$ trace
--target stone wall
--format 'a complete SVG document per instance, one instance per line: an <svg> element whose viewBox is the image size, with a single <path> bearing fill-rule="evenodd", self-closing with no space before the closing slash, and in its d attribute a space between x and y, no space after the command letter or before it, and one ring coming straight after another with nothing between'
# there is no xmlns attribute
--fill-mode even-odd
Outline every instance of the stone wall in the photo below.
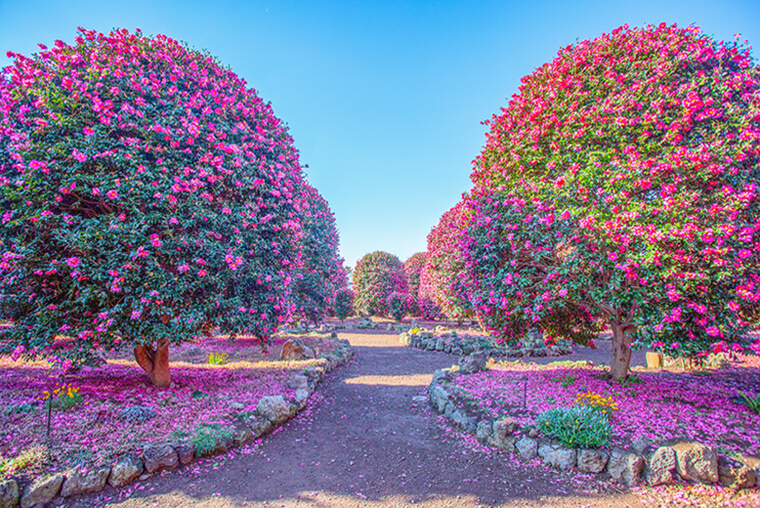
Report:
<svg viewBox="0 0 760 508"><path fill-rule="evenodd" d="M176 440L163 443L148 444L142 451L125 455L111 466L99 467L85 465L75 470L37 478L21 492L17 483L14 479L0 481L0 508L31 507L45 504L60 496L64 498L96 493L104 489L107 483L114 488L120 488L148 475L166 469L173 469L190 463L197 458L195 446L187 441ZM270 433L304 408L317 385L323 380L326 373L352 359L353 352L347 340L341 340L338 349L317 361L317 365L312 365L294 375L289 382L289 388L296 390L294 398L287 398L282 395L262 397L258 403L256 411L241 420L233 432L221 434L216 438L215 446L205 456L227 453L230 449L248 444L265 434Z"/></svg>
<svg viewBox="0 0 760 508"><path fill-rule="evenodd" d="M457 355L468 355L476 351L483 351L490 357L506 358L541 357L550 356L555 357L573 353L572 345L566 341L558 341L557 345L549 346L544 345L543 338L538 335L530 335L518 345L507 347L495 344L482 335L474 335L449 331L438 331L420 330L412 332L412 331L401 333L399 341L403 345L424 350L437 351Z"/></svg>
<svg viewBox="0 0 760 508"><path fill-rule="evenodd" d="M467 432L474 435L482 443L508 452L527 461L540 457L544 464L563 470L574 469L584 473L607 474L614 480L628 486L647 485L652 486L674 482L679 479L704 484L720 484L737 490L754 486L760 473L760 458L746 457L739 459L721 455L711 448L698 442L682 440L675 440L654 445L635 443L631 450L616 447L611 450L595 449L569 449L549 437L541 436L536 430L522 431L517 421L507 415L494 421L478 408L457 399L450 387L455 376L468 375L485 367L484 353L476 353L461 360L459 370L436 370L428 390L428 398L432 407Z"/></svg>

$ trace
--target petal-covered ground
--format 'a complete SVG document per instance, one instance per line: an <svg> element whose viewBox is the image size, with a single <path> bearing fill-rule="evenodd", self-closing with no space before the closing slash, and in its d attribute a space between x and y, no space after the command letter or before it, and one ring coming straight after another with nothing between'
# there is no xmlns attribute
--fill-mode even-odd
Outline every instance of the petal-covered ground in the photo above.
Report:
<svg viewBox="0 0 760 508"><path fill-rule="evenodd" d="M107 462L125 452L141 448L145 443L165 441L177 432L188 432L205 424L231 425L236 414L254 410L261 397L274 394L294 395L286 385L296 369L302 369L315 360L279 361L279 355L286 337L277 337L264 351L255 339L236 339L218 338L171 348L170 353L172 379L175 386L169 390L159 390L150 385L144 373L126 352L113 356L104 367L85 368L64 378L54 375L46 361L27 362L0 355L0 413L3 423L0 429L0 466L25 453L48 440L48 394L53 393L54 403L50 412L50 460L54 468L60 469L77 462ZM335 350L335 340L321 336L300 337L306 345L324 354ZM143 406L142 412L153 415L144 421L126 420L122 411L133 406ZM218 365L208 364L208 355L212 353L222 356L224 363ZM34 454L32 461L42 459Z"/></svg>
<svg viewBox="0 0 760 508"><path fill-rule="evenodd" d="M695 439L725 453L740 453L760 456L760 415L751 412L747 406L737 402L737 392L752 393L760 384L760 356L740 356L723 369L698 373L638 370L628 381L622 383L607 379L606 369L590 366L583 362L557 362L545 365L510 362L491 364L489 369L473 375L456 377L454 383L456 393L494 418L510 415L524 425L533 424L537 414L555 407L575 405L583 394L595 394L612 401L619 409L610 411L613 428L612 446L630 447L634 441L643 440L652 444L675 438Z"/></svg>

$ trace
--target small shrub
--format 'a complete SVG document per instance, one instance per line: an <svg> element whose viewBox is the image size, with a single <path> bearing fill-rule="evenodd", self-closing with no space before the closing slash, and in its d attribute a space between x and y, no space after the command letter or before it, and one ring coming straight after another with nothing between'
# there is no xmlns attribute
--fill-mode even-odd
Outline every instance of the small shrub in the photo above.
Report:
<svg viewBox="0 0 760 508"><path fill-rule="evenodd" d="M64 385L59 388L54 389L52 393L53 398L52 403L55 408L65 410L69 410L81 403L83 399L82 395L78 392L80 388ZM46 400L51 397L51 393L48 391L43 391L43 400Z"/></svg>
<svg viewBox="0 0 760 508"><path fill-rule="evenodd" d="M590 406L577 406L575 407L562 407L554 408L538 415L536 421L538 428L544 433L555 438L564 445L571 448L596 448L610 444L611 426L607 415Z"/></svg>
<svg viewBox="0 0 760 508"><path fill-rule="evenodd" d="M212 454L217 448L219 438L222 437L232 438L232 431L218 424L202 424L195 429L192 435L189 439L190 443L194 445L195 449L196 455L200 457Z"/></svg>
<svg viewBox="0 0 760 508"><path fill-rule="evenodd" d="M760 395L753 397L743 392L739 392L738 397L738 403L742 404L748 407L752 412L756 414L760 414Z"/></svg>
<svg viewBox="0 0 760 508"><path fill-rule="evenodd" d="M207 363L211 365L223 365L227 360L229 355L226 353L216 353L212 352L207 355Z"/></svg>
<svg viewBox="0 0 760 508"><path fill-rule="evenodd" d="M8 475L16 474L24 470L40 468L49 461L49 454L47 449L43 446L34 446L23 451L16 457L9 459L0 456L0 479Z"/></svg>

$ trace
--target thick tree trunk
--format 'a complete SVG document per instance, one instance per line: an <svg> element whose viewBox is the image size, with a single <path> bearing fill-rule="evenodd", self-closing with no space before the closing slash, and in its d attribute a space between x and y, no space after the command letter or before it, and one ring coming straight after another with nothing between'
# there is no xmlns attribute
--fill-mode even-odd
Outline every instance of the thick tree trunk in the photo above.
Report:
<svg viewBox="0 0 760 508"><path fill-rule="evenodd" d="M168 338L162 338L158 340L156 349L145 345L139 345L135 347L134 352L136 361L146 373L150 380L156 387L163 388L169 388L171 383L169 364L169 342Z"/></svg>
<svg viewBox="0 0 760 508"><path fill-rule="evenodd" d="M613 334L612 343L611 373L612 379L625 379L628 374L631 356L631 339L626 330L619 321L611 322L611 325Z"/></svg>

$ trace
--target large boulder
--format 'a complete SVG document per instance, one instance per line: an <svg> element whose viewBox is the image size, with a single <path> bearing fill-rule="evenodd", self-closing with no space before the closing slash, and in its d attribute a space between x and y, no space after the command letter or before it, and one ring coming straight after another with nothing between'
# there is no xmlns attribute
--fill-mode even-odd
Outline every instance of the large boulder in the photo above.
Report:
<svg viewBox="0 0 760 508"><path fill-rule="evenodd" d="M473 374L485 369L488 357L485 351L475 351L468 356L460 359L458 363L459 365L459 372L463 374Z"/></svg>
<svg viewBox="0 0 760 508"><path fill-rule="evenodd" d="M19 490L17 482L13 479L9 479L0 481L0 508L14 508L18 506L19 502Z"/></svg>
<svg viewBox="0 0 760 508"><path fill-rule="evenodd" d="M67 474L60 493L61 497L68 497L94 493L99 492L104 488L110 473L111 467L98 467L93 469L83 468L71 471Z"/></svg>
<svg viewBox="0 0 760 508"><path fill-rule="evenodd" d="M681 478L702 483L714 483L719 481L717 454L712 448L697 442L681 441L671 446L676 455L676 471Z"/></svg>
<svg viewBox="0 0 760 508"><path fill-rule="evenodd" d="M302 360L304 357L304 344L300 340L296 339L288 339L283 345L280 357L281 360Z"/></svg>
<svg viewBox="0 0 760 508"><path fill-rule="evenodd" d="M661 446L650 456L645 474L648 485L653 486L670 483L674 481L676 469L676 453L672 448L665 446Z"/></svg>
<svg viewBox="0 0 760 508"><path fill-rule="evenodd" d="M142 473L144 468L144 464L142 460L133 455L126 455L114 464L111 469L111 473L108 479L108 483L115 488L120 488L135 481Z"/></svg>
<svg viewBox="0 0 760 508"><path fill-rule="evenodd" d="M538 447L538 443L536 439L525 436L519 440L515 443L515 447L523 459L530 460L534 459L537 455Z"/></svg>
<svg viewBox="0 0 760 508"><path fill-rule="evenodd" d="M641 474L644 468L645 462L644 458L638 454L629 452L619 448L613 448L607 467L607 471L614 480L621 482L628 486L634 486L639 484L641 480Z"/></svg>
<svg viewBox="0 0 760 508"><path fill-rule="evenodd" d="M20 501L21 508L30 508L48 503L54 499L59 493L65 477L62 473L51 476L37 479L27 486Z"/></svg>
<svg viewBox="0 0 760 508"><path fill-rule="evenodd" d="M275 396L265 396L260 399L257 405L256 412L260 417L269 421L275 426L277 426L285 422L288 418L292 416L291 407L281 394Z"/></svg>
<svg viewBox="0 0 760 508"><path fill-rule="evenodd" d="M577 467L579 471L587 473L599 473L603 471L609 459L609 454L603 450L593 449L578 449L577 463Z"/></svg>
<svg viewBox="0 0 760 508"><path fill-rule="evenodd" d="M177 453L171 445L165 443L163 444L145 446L142 455L144 462L145 469L147 473L152 473L160 469L171 469L177 466L179 462L179 458Z"/></svg>
<svg viewBox="0 0 760 508"><path fill-rule="evenodd" d="M537 453L543 460L544 464L563 470L567 470L576 466L577 462L577 450L565 448L561 444L544 442L538 448Z"/></svg>
<svg viewBox="0 0 760 508"><path fill-rule="evenodd" d="M720 456L718 459L718 471L721 485L731 488L733 490L738 490L752 487L757 484L757 475L754 469L736 460L726 457Z"/></svg>

